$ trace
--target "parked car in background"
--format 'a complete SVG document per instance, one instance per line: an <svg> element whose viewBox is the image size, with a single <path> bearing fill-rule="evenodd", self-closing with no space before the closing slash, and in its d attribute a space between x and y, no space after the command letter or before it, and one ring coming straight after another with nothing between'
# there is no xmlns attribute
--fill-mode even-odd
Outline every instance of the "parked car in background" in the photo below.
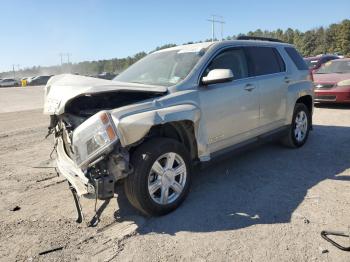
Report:
<svg viewBox="0 0 350 262"><path fill-rule="evenodd" d="M56 135L57 169L69 181L73 195L89 195L99 199L111 199L118 191L117 185L122 179L126 195L132 205L147 215L163 215L177 208L189 192L192 166L197 163L205 162L233 149L273 136L278 137L289 147L298 148L304 145L312 125L313 101L313 85L307 65L293 46L276 40L262 41L263 37L255 40L239 40L201 43L164 49L152 53L132 65L112 81L75 75L59 75L51 78L46 87L44 111L51 119L49 130ZM77 210L82 212L76 200Z"/></svg>
<svg viewBox="0 0 350 262"><path fill-rule="evenodd" d="M37 76L33 78L30 80L29 85L33 85L31 86L38 85L46 85L46 84L50 78L51 76L52 75L47 76L46 75L42 76Z"/></svg>
<svg viewBox="0 0 350 262"><path fill-rule="evenodd" d="M337 52L333 54L337 56L340 58L345 58L344 54L340 52Z"/></svg>
<svg viewBox="0 0 350 262"><path fill-rule="evenodd" d="M30 77L28 77L26 78L27 84L28 85L30 85L31 81L36 77L34 76Z"/></svg>
<svg viewBox="0 0 350 262"><path fill-rule="evenodd" d="M8 87L19 86L19 82L15 79L9 78L4 78L6 79L2 79L0 82L0 87Z"/></svg>
<svg viewBox="0 0 350 262"><path fill-rule="evenodd" d="M339 56L335 55L319 55L321 56L308 57L304 58L304 59L312 73L316 70L320 68L321 66L327 62L332 60L339 59Z"/></svg>
<svg viewBox="0 0 350 262"><path fill-rule="evenodd" d="M98 78L110 80L114 78L114 77L117 75L109 72L103 72L99 74L98 73L97 78Z"/></svg>
<svg viewBox="0 0 350 262"><path fill-rule="evenodd" d="M327 102L350 103L350 58L346 58L344 59L339 59L330 61L325 64L319 69L314 72L315 98L315 102Z"/></svg>

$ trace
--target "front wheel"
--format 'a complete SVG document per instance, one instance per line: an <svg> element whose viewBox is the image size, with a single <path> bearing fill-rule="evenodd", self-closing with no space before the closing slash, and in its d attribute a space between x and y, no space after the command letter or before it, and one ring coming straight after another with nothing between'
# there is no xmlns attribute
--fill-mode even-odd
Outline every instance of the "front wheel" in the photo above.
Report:
<svg viewBox="0 0 350 262"><path fill-rule="evenodd" d="M136 208L146 215L155 216L164 215L176 209L182 202L188 193L191 179L190 172L190 159L189 154L184 145L175 140L167 138L153 138L140 146L136 149L131 158L131 162L134 168L134 172L127 177L124 186L126 195L130 203Z"/></svg>
<svg viewBox="0 0 350 262"><path fill-rule="evenodd" d="M304 145L308 137L310 129L311 123L311 115L308 109L305 104L299 103L298 102L295 106L291 125L287 135L282 140L283 144L289 147L295 148L300 147Z"/></svg>

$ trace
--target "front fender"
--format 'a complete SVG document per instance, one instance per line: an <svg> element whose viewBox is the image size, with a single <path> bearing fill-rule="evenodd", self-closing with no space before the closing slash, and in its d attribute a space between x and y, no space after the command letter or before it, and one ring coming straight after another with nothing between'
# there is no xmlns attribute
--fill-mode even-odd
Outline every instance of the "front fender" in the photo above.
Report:
<svg viewBox="0 0 350 262"><path fill-rule="evenodd" d="M156 109L149 111L138 113L124 117L118 120L117 127L120 137L121 145L126 146L134 143L138 141L144 137L148 133L152 126L153 126L170 122L188 120L193 122L195 127L196 134L198 130L198 124L200 117L200 112L199 108L194 105L190 104L183 104Z"/></svg>

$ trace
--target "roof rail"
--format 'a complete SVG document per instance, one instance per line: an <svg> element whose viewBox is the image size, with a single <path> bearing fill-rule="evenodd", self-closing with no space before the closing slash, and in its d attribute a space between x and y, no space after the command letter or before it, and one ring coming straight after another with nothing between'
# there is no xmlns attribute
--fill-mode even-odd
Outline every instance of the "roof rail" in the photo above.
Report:
<svg viewBox="0 0 350 262"><path fill-rule="evenodd" d="M267 41L276 42L285 43L285 42L278 39L273 38L265 37L249 36L243 35L241 36L239 36L235 39L240 40L256 40Z"/></svg>

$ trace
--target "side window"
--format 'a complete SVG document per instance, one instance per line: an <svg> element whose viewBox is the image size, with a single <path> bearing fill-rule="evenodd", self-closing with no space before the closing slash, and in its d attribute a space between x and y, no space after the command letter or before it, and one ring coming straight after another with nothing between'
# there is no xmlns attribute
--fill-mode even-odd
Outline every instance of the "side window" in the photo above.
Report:
<svg viewBox="0 0 350 262"><path fill-rule="evenodd" d="M233 48L235 49L231 49L224 51L216 56L210 63L205 72L204 73L204 77L208 74L210 70L217 69L231 69L232 72L234 76L234 79L239 79L243 78L248 77L248 68L244 50L240 48Z"/></svg>
<svg viewBox="0 0 350 262"><path fill-rule="evenodd" d="M295 49L296 48L290 47L286 47L285 50L290 58L291 58L293 62L299 70L308 70L308 66L307 65L301 56Z"/></svg>
<svg viewBox="0 0 350 262"><path fill-rule="evenodd" d="M279 53L275 48L269 47L246 47L248 52L251 65L251 73L253 76L257 76L276 73L283 72L285 71L285 66L284 62Z"/></svg>
<svg viewBox="0 0 350 262"><path fill-rule="evenodd" d="M280 54L277 49L273 48L273 50L275 54L275 56L279 64L280 68L280 72L284 72L286 71L286 67L284 62Z"/></svg>

